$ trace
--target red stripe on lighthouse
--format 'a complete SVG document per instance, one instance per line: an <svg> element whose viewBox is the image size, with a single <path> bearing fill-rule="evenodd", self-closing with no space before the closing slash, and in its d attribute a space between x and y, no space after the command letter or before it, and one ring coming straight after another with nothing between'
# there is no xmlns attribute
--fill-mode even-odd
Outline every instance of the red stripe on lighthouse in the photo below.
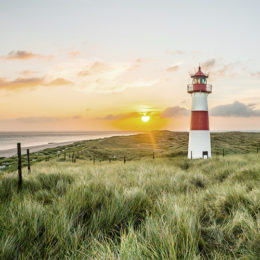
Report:
<svg viewBox="0 0 260 260"><path fill-rule="evenodd" d="M206 84L193 84L193 90L194 92L199 91L206 92Z"/></svg>
<svg viewBox="0 0 260 260"><path fill-rule="evenodd" d="M191 125L190 130L209 130L209 124L208 111L192 111L191 116Z"/></svg>

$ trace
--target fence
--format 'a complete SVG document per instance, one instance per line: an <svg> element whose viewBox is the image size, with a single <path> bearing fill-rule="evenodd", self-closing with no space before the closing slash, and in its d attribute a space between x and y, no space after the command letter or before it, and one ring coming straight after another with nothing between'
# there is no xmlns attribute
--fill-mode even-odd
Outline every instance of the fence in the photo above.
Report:
<svg viewBox="0 0 260 260"><path fill-rule="evenodd" d="M21 143L17 143L17 159L18 181L18 191L21 190L23 181L22 176L22 160L21 147ZM76 163L78 158L79 159L86 159L86 155L87 156L89 151L86 149L78 151L74 151L70 153L68 153L68 157L71 161L72 163ZM125 163L131 159L129 157L128 160L126 155L122 155L122 157L117 158L119 157L113 156L112 158L110 157L106 160L110 163L113 161L121 161L125 164L127 164ZM31 166L30 151L28 148L26 151L26 157L28 173L32 172L31 171ZM67 152L63 152L63 158L62 159L61 155L59 151L57 154L57 160L62 161L66 161L67 159ZM106 161L102 158L99 158L98 159L96 155L90 157L90 160L92 160L94 165L95 165L97 160L98 160L100 164L102 161ZM226 157L224 156L228 154L227 153L224 148L223 150L222 148L222 153L216 152L216 155L219 156ZM154 150L150 155L153 160L159 156L159 154L155 154ZM48 155L42 160L48 161L54 158L49 155ZM259 147L256 147L255 151L258 155L259 151ZM190 159L194 159L192 151L191 150ZM208 154L205 154L205 155L208 159ZM204 159L204 154L203 153L203 157ZM149 156L145 156L146 158Z"/></svg>

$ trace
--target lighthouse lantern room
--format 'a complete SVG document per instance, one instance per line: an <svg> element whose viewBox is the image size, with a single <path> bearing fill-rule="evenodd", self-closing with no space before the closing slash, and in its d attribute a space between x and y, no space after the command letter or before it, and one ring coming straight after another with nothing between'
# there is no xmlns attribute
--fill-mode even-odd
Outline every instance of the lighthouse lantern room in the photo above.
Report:
<svg viewBox="0 0 260 260"><path fill-rule="evenodd" d="M201 71L201 67L199 67L198 72L191 76L192 80L192 84L187 85L187 92L191 94L192 98L191 119L189 137L188 154L188 158L192 159L205 158L211 158L211 145L209 127L209 121L208 108L207 97L212 91L212 85L207 84L208 75L206 75Z"/></svg>

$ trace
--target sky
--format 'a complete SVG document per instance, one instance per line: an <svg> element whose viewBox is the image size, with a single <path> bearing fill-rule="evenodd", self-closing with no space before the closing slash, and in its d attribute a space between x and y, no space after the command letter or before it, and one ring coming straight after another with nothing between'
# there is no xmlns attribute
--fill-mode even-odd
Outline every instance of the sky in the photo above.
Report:
<svg viewBox="0 0 260 260"><path fill-rule="evenodd" d="M139 131L143 130L166 129L176 131L189 131L190 118L191 96L187 92L187 84L191 83L190 75L201 65L203 71L209 74L208 83L213 84L213 92L208 97L211 130L260 130L260 16L260 1L256 0L197 1L153 0L43 0L7 0L0 0L0 131L55 131L124 130ZM142 116L149 116L150 120L146 122L142 121Z"/></svg>

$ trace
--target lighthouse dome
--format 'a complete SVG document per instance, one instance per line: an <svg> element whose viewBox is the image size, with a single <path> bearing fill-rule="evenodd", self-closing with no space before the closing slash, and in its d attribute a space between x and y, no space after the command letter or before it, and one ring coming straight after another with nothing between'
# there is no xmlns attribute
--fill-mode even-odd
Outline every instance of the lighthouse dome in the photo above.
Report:
<svg viewBox="0 0 260 260"><path fill-rule="evenodd" d="M195 74L190 77L193 78L197 78L201 77L204 78L208 78L208 75L206 75L201 71L201 67L199 66L198 70Z"/></svg>

